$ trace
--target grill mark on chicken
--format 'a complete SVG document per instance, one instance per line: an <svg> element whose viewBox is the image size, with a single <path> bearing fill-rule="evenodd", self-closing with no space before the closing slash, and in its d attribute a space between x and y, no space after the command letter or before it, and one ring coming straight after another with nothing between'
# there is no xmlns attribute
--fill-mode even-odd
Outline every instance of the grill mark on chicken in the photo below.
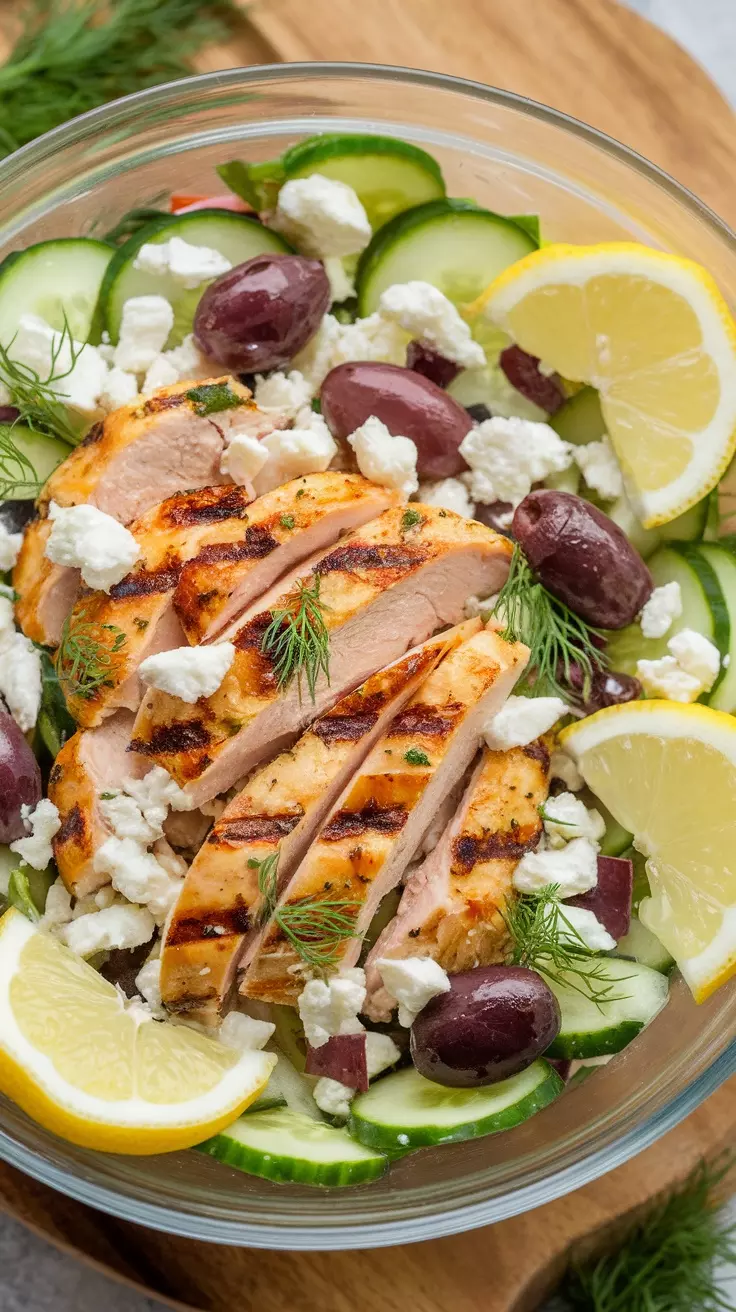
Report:
<svg viewBox="0 0 736 1312"><path fill-rule="evenodd" d="M524 746L522 750L526 756L539 762L546 773L549 770L550 762L550 754L549 750L542 740L537 740Z"/></svg>
<svg viewBox="0 0 736 1312"><path fill-rule="evenodd" d="M207 841L212 844L229 843L242 843L260 841L277 843L291 832L301 820L301 814L261 815L245 817L219 824L210 834Z"/></svg>
<svg viewBox="0 0 736 1312"><path fill-rule="evenodd" d="M220 907L209 910L204 908L197 916L184 917L173 922L167 934L167 946L177 946L206 939L221 940L230 935L241 935L247 933L250 927L250 918L247 907L237 900L231 907Z"/></svg>
<svg viewBox="0 0 736 1312"><path fill-rule="evenodd" d="M186 392L182 392L177 394L165 396L159 396L155 395L147 399L142 406L139 412L141 416L149 416L169 409L185 407L191 408Z"/></svg>
<svg viewBox="0 0 736 1312"><path fill-rule="evenodd" d="M176 586L181 570L181 563L164 565L152 570L141 570L132 572L110 588L108 596L116 600L141 596L145 596L170 592Z"/></svg>
<svg viewBox="0 0 736 1312"><path fill-rule="evenodd" d="M86 435L79 445L82 447L87 447L98 443L102 438L104 431L104 422L98 421L91 427Z"/></svg>
<svg viewBox="0 0 736 1312"><path fill-rule="evenodd" d="M416 704L407 707L395 717L387 733L387 737L400 737L417 735L435 738L445 737L452 731L458 715L440 714L435 707ZM446 706L442 709L446 712L453 709ZM458 707L456 713L460 713L465 709Z"/></svg>
<svg viewBox="0 0 736 1312"><path fill-rule="evenodd" d="M262 650L263 638L272 621L272 616L270 612L266 611L255 616L243 626L231 640L236 649L243 650L255 649ZM264 663L270 663L267 656L263 652Z"/></svg>
<svg viewBox="0 0 736 1312"><path fill-rule="evenodd" d="M339 841L346 838L358 837L370 830L388 834L398 833L407 821L407 810L403 807L379 808L374 806L370 806L358 812L339 811L321 833L319 838L324 841Z"/></svg>
<svg viewBox="0 0 736 1312"><path fill-rule="evenodd" d="M81 846L85 838L86 828L84 815L79 805L75 804L62 820L61 826L54 839L54 846L62 846L68 843L75 842Z"/></svg>
<svg viewBox="0 0 736 1312"><path fill-rule="evenodd" d="M328 716L313 725L313 733L324 743L359 741L362 737L372 729L378 718L378 713L365 713L361 714Z"/></svg>
<svg viewBox="0 0 736 1312"><path fill-rule="evenodd" d="M191 526L216 523L235 518L241 518L252 501L243 487L232 487L223 494L221 489L205 489L188 495L184 498L174 497L166 505L165 518L171 526Z"/></svg>
<svg viewBox="0 0 736 1312"><path fill-rule="evenodd" d="M355 572L359 570L390 569L404 570L414 568L428 558L430 552L420 547L411 547L395 544L385 544L367 545L356 543L337 548L317 564L314 573L321 575L336 571L345 572Z"/></svg>
<svg viewBox="0 0 736 1312"><path fill-rule="evenodd" d="M149 756L160 754L165 755L183 753L207 747L213 740L212 735L206 725L195 719L183 721L176 721L156 727L148 740L132 738L127 750Z"/></svg>
<svg viewBox="0 0 736 1312"><path fill-rule="evenodd" d="M459 867L468 872L481 862L497 859L519 860L528 852L536 849L540 840L540 831L529 831L526 838L521 837L522 831L518 828L509 831L492 833L481 836L473 836L464 834L454 842L452 850L453 856L453 869Z"/></svg>
<svg viewBox="0 0 736 1312"><path fill-rule="evenodd" d="M253 525L247 528L244 540L239 542L206 544L188 563L190 567L227 562L240 562L246 560L264 558L280 545L277 539L263 526Z"/></svg>

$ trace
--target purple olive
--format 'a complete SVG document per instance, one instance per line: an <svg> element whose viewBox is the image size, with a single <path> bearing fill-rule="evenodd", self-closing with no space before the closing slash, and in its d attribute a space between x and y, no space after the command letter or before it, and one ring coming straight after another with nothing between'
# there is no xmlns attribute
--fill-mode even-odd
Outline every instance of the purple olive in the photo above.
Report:
<svg viewBox="0 0 736 1312"><path fill-rule="evenodd" d="M584 674L580 666L575 662L570 662L566 680L564 668L558 668L557 676L561 683L567 682L581 708L586 715L590 715L606 707L625 703L640 698L642 691L642 687L638 679L625 673L610 671L601 667L593 671L587 697L583 696L585 681Z"/></svg>
<svg viewBox="0 0 736 1312"><path fill-rule="evenodd" d="M381 363L344 363L333 369L324 380L320 394L322 413L333 435L343 441L372 415L380 419L393 435L404 435L415 442L418 452L418 471L421 477L438 479L455 475L468 467L457 449L472 426L472 420L461 405L429 379L407 368Z"/></svg>
<svg viewBox="0 0 736 1312"><path fill-rule="evenodd" d="M531 355L518 346L512 345L502 351L499 358L499 364L508 381L527 399L549 414L554 414L565 401L565 395L558 374L546 375L539 370L539 358Z"/></svg>
<svg viewBox="0 0 736 1312"><path fill-rule="evenodd" d="M507 966L489 966L476 968L450 976L451 990L434 998L420 1011L411 1028L411 1056L417 1070L428 1079L449 1087L473 1087L501 1081L525 1069L550 1045L559 1032L560 1022L559 1006L551 990L539 974L526 968Z"/></svg>
<svg viewBox="0 0 736 1312"><path fill-rule="evenodd" d="M529 493L516 509L512 526L513 533L542 584L554 595L588 623L607 629L621 629L634 620L653 590L653 581L646 565L620 528L600 510L574 494L544 489Z"/></svg>
<svg viewBox="0 0 736 1312"><path fill-rule="evenodd" d="M429 379L442 389L446 388L458 375L461 371L461 367L421 341L413 340L407 345L406 367Z"/></svg>
<svg viewBox="0 0 736 1312"><path fill-rule="evenodd" d="M286 365L308 342L316 332L331 301L329 282L322 263L296 255L263 254L252 258L218 278L206 289L197 306L194 321L194 337L199 348L217 362L235 372L260 372Z"/></svg>
<svg viewBox="0 0 736 1312"><path fill-rule="evenodd" d="M20 417L20 412L16 407L8 405L2 405L0 408L0 424L14 424Z"/></svg>
<svg viewBox="0 0 736 1312"><path fill-rule="evenodd" d="M8 533L17 533L23 531L27 525L36 513L34 500L11 500L0 503L0 523Z"/></svg>
<svg viewBox="0 0 736 1312"><path fill-rule="evenodd" d="M21 815L21 807L25 804L33 809L42 796L41 776L38 764L20 728L6 711L0 709L0 843L7 844L26 835L26 830Z"/></svg>
<svg viewBox="0 0 736 1312"><path fill-rule="evenodd" d="M468 405L464 408L473 421L479 424L493 417L490 409L485 403L479 402Z"/></svg>
<svg viewBox="0 0 736 1312"><path fill-rule="evenodd" d="M479 504L475 506L474 518L478 521L500 533L511 537L511 522L507 517L513 509L512 503L497 501L489 504Z"/></svg>
<svg viewBox="0 0 736 1312"><path fill-rule="evenodd" d="M594 888L583 894L579 894L569 899L569 904L593 912L611 936L618 941L630 931L633 888L633 863L630 859L599 854L597 860L598 882Z"/></svg>

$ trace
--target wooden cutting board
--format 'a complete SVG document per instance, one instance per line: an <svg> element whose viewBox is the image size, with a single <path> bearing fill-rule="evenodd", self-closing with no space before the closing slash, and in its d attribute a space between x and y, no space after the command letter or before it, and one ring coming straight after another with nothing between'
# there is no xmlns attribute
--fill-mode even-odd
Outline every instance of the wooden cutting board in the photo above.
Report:
<svg viewBox="0 0 736 1312"><path fill-rule="evenodd" d="M736 223L736 124L732 111L702 69L667 36L609 0L384 0L254 0L229 44L203 51L197 63L201 71L257 62L342 59L412 65L478 79L548 103L603 130L643 153L697 193L725 218ZM173 1238L111 1219L55 1193L7 1167L0 1167L0 1205L50 1240L176 1306L218 1312L253 1308L260 1312L391 1312L411 1306L414 1312L529 1312L554 1285L570 1254L604 1243L658 1192L679 1184L702 1156L716 1154L736 1137L736 1080L729 1083L664 1140L603 1179L555 1203L482 1231L424 1244L370 1252L293 1254L238 1250ZM15 0L0 0L0 51L11 30Z"/></svg>

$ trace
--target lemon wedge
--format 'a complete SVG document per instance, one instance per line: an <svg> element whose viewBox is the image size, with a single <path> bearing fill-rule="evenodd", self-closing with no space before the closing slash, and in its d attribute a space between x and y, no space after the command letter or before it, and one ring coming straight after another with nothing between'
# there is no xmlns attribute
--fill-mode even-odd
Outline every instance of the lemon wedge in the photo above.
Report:
<svg viewBox="0 0 736 1312"><path fill-rule="evenodd" d="M150 1154L185 1148L200 1142L233 1122L263 1089L277 1058L261 1051L240 1052L185 1026L153 1021L142 1003L128 1002L117 989L50 935L36 930L20 912L10 908L0 920L0 1089L40 1124L60 1136L84 1147L121 1153Z"/></svg>
<svg viewBox="0 0 736 1312"><path fill-rule="evenodd" d="M647 528L669 521L691 507L716 485L736 448L736 326L712 276L694 262L633 243L609 243L593 246L549 245L509 266L465 312L471 324L486 317L509 334L520 346L571 381L589 383L599 390L606 425L640 518Z"/></svg>
<svg viewBox="0 0 736 1312"><path fill-rule="evenodd" d="M635 847L646 856L651 895L642 901L639 911L641 922L657 936L674 957L696 1000L701 1002L736 973L736 718L703 706L651 700L612 706L566 728L561 735L561 744L575 759L587 783L622 826L635 835Z"/></svg>

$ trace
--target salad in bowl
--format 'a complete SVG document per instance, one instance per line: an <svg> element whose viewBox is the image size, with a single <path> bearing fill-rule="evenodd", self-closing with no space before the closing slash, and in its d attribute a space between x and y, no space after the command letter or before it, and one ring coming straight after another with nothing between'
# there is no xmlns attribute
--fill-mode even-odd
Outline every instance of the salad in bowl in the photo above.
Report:
<svg viewBox="0 0 736 1312"><path fill-rule="evenodd" d="M729 534L729 467L736 445L736 328L713 278L695 263L633 242L578 246L545 242L544 215L502 215L446 193L441 167L425 150L392 137L322 133L266 163L223 162L221 196L171 195L166 208L131 211L101 237L58 237L13 252L0 267L0 696L0 890L0 1089L46 1128L86 1148L140 1155L194 1147L244 1172L278 1182L340 1187L371 1182L406 1152L512 1130L626 1048L665 1006L675 969L699 1003L735 973L736 550Z"/></svg>

